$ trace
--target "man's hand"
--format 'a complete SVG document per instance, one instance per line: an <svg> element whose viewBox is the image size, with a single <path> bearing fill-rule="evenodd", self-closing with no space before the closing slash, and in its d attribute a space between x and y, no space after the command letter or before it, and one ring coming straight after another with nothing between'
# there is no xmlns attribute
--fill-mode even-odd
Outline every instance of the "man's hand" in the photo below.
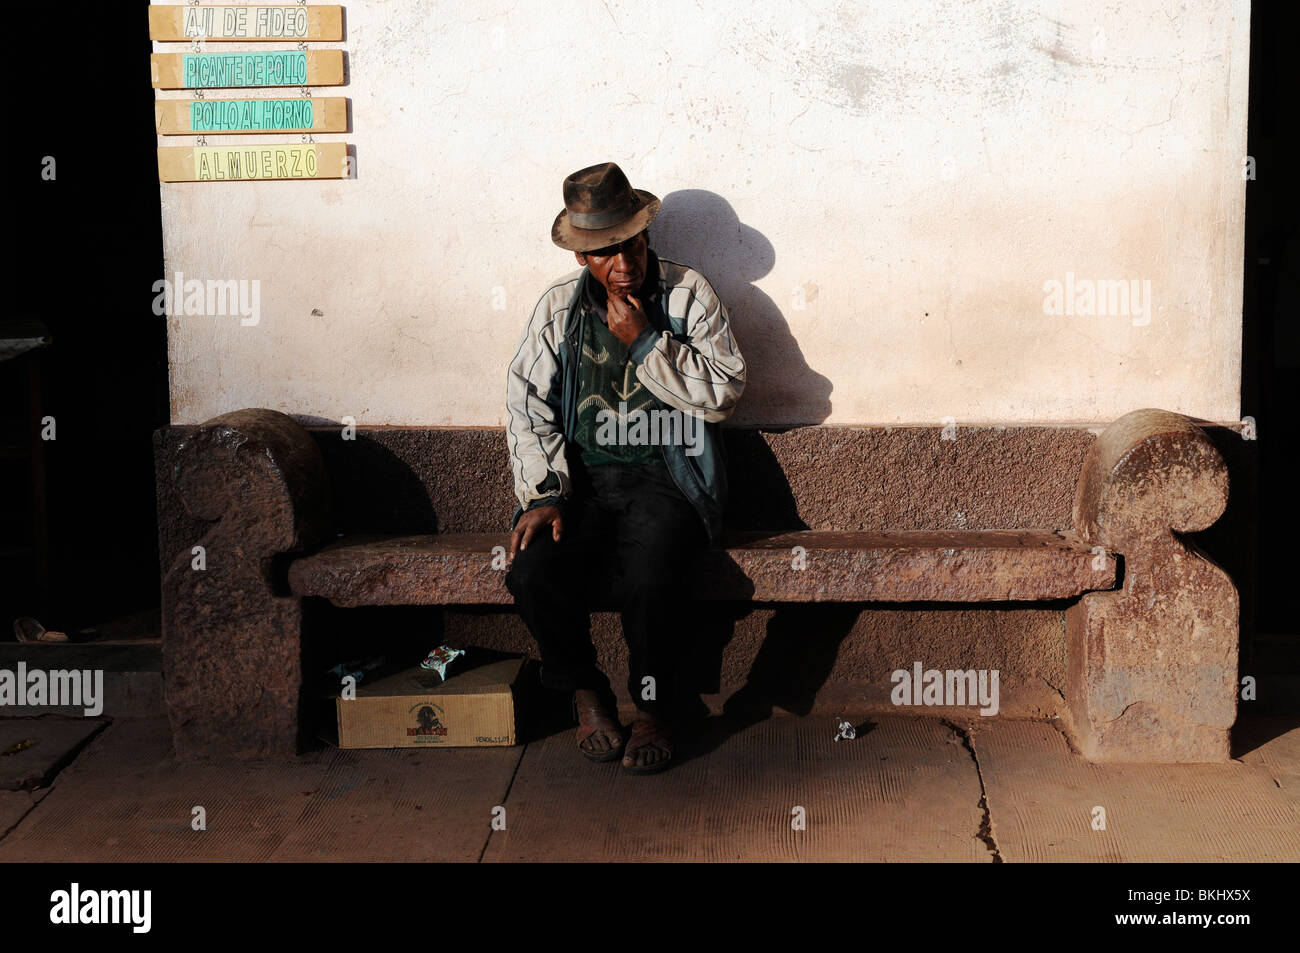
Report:
<svg viewBox="0 0 1300 953"><path fill-rule="evenodd" d="M560 507L553 505L546 505L529 510L522 514L510 537L509 559L513 560L518 551L525 549L535 534L550 526L553 540L559 543L563 528L563 519Z"/></svg>
<svg viewBox="0 0 1300 953"><path fill-rule="evenodd" d="M625 299L610 293L607 302L607 323L610 331L624 344L630 346L648 325L643 306L635 296L629 295Z"/></svg>

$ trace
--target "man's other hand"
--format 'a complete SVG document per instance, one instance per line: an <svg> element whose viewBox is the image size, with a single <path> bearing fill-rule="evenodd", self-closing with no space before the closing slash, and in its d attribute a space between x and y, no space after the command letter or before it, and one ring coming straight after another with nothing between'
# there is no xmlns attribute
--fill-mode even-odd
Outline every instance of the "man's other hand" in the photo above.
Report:
<svg viewBox="0 0 1300 953"><path fill-rule="evenodd" d="M511 535L509 553L509 557L512 561L519 550L525 549L535 534L550 526L553 540L559 543L563 529L563 519L560 507L553 505L546 505L529 510L522 514Z"/></svg>
<svg viewBox="0 0 1300 953"><path fill-rule="evenodd" d="M607 303L607 323L610 331L625 345L630 346L648 325L643 306L635 296L630 295L624 298L610 293Z"/></svg>

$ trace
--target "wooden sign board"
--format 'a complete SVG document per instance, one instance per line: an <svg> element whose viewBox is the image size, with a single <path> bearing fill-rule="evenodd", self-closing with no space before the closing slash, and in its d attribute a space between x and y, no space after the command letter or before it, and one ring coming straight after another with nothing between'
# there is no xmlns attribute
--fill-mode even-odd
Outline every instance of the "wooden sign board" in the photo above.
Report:
<svg viewBox="0 0 1300 953"><path fill-rule="evenodd" d="M330 42L342 40L342 7L334 5L227 6L178 4L174 5L152 5L149 9L150 40L162 42L186 42L194 40L223 41L321 41Z"/></svg>
<svg viewBox="0 0 1300 953"><path fill-rule="evenodd" d="M163 182L231 181L289 180L294 179L337 179L351 177L346 143L333 142L310 144L273 144L179 147L158 147L159 180Z"/></svg>
<svg viewBox="0 0 1300 953"><path fill-rule="evenodd" d="M285 99L240 99L234 100L194 99L156 100L155 105L156 128L159 135L200 135L210 133L232 135L271 132L347 132L347 100L343 98L299 98Z"/></svg>
<svg viewBox="0 0 1300 953"><path fill-rule="evenodd" d="M167 89L224 88L293 86L325 86L342 85L344 81L343 50L302 51L286 50L282 51L248 51L228 53L175 53L151 54L152 87Z"/></svg>

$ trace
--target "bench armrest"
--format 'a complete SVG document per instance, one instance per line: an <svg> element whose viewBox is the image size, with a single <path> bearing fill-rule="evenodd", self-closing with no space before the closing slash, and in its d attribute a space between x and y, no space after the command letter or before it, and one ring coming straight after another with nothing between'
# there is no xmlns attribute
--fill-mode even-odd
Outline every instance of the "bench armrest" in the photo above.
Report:
<svg viewBox="0 0 1300 953"><path fill-rule="evenodd" d="M168 476L189 515L207 524L164 564L162 591L164 689L175 751L179 756L290 757L297 750L302 686L301 651L302 606L276 579L275 556L318 545L332 532L329 482L320 450L304 429L284 414L264 409L248 409L217 416L187 434L179 444Z"/></svg>
<svg viewBox="0 0 1300 953"><path fill-rule="evenodd" d="M222 522L223 533L239 533L245 546L256 543L259 550L271 554L309 548L325 540L333 531L328 477L320 450L305 429L286 415L267 409L245 409L213 417L186 436L177 449L170 476L187 512L198 519Z"/></svg>
<svg viewBox="0 0 1300 953"><path fill-rule="evenodd" d="M1219 762L1229 759L1229 731L1235 719L1238 652L1238 594L1227 574L1180 534L1205 530L1219 519L1228 504L1228 472L1223 459L1202 429L1186 416L1148 408L1125 415L1101 433L1085 460L1073 511L1075 532L1087 542L1123 556L1122 590L1088 593L1067 610L1067 697L1077 744L1084 755L1098 761Z"/></svg>
<svg viewBox="0 0 1300 953"><path fill-rule="evenodd" d="M1221 455L1201 428L1184 415L1147 408L1130 413L1111 424L1096 440L1085 461L1074 502L1073 519L1076 532L1084 541L1105 547L1108 551L1128 553L1164 546L1171 530L1185 533L1203 530L1214 524L1226 509L1229 487L1228 471Z"/></svg>

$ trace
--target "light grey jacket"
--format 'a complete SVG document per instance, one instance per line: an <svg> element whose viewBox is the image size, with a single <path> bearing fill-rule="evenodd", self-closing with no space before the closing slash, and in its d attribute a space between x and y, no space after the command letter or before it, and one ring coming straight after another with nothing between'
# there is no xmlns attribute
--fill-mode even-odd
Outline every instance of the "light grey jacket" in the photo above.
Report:
<svg viewBox="0 0 1300 953"><path fill-rule="evenodd" d="M720 535L727 490L725 457L718 424L731 414L745 387L746 366L732 332L726 308L702 274L682 264L659 258L648 250L648 274L658 274L658 292L643 302L649 325L629 348L638 381L652 394L659 408L680 410L702 421L703 439L692 455L678 442L663 444L664 461L678 486L698 510L714 543ZM511 527L526 509L566 499L573 490L568 449L577 425L578 362L586 319L596 320L586 293L586 283L596 281L585 267L556 280L536 304L509 368L507 387L507 437L518 504Z"/></svg>

